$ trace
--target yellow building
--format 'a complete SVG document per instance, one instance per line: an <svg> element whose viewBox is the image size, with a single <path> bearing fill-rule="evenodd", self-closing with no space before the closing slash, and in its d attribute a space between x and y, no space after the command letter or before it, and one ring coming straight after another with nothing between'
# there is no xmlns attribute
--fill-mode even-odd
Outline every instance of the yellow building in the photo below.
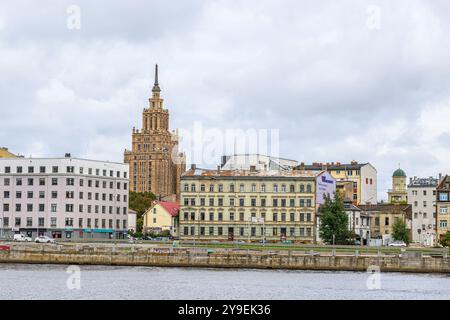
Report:
<svg viewBox="0 0 450 320"><path fill-rule="evenodd" d="M437 200L436 198L437 222L436 224L437 228L437 238L442 241L442 238L446 233L450 231L449 222L450 224L450 176L447 175L440 181L437 187Z"/></svg>
<svg viewBox="0 0 450 320"><path fill-rule="evenodd" d="M8 151L8 148L2 147L0 149L0 158L17 158L17 156Z"/></svg>
<svg viewBox="0 0 450 320"><path fill-rule="evenodd" d="M369 163L360 163L353 161L349 164L333 163L314 163L311 165L306 165L302 163L295 169L300 170L313 171L317 172L328 171L337 182L338 189L341 193L346 195L349 193L348 189L348 182L352 183L351 200L354 205L363 204L377 204L377 171L375 167Z"/></svg>
<svg viewBox="0 0 450 320"><path fill-rule="evenodd" d="M143 234L160 233L164 231L170 231L171 236L178 236L179 231L178 224L179 208L180 208L178 203L174 202L154 201L152 207L147 210L143 216Z"/></svg>
<svg viewBox="0 0 450 320"><path fill-rule="evenodd" d="M392 238L393 228L394 223L400 218L406 225L410 233L410 239L412 239L411 227L412 225L412 210L411 205L383 204L378 204L376 205L362 205L358 206L362 211L362 213L370 215L370 228L371 238L380 238L378 239Z"/></svg>
<svg viewBox="0 0 450 320"><path fill-rule="evenodd" d="M407 196L407 185L406 180L407 178L405 173L402 169L398 168L393 174L392 179L392 189L388 191L388 203L393 204L406 204L408 199Z"/></svg>
<svg viewBox="0 0 450 320"><path fill-rule="evenodd" d="M197 169L194 164L181 178L180 236L181 240L216 241L238 241L259 242L264 241L271 242L288 241L304 243L314 243L316 235L316 214L319 204L323 202L323 195L327 193L331 194L335 193L335 180L326 172L273 171L263 170L258 170L253 166L248 170L211 170Z"/></svg>

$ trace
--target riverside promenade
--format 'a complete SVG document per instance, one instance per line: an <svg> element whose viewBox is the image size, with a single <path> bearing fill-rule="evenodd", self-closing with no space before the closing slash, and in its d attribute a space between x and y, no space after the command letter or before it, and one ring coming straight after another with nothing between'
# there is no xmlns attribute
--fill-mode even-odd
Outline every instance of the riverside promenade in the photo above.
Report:
<svg viewBox="0 0 450 320"><path fill-rule="evenodd" d="M446 254L442 255L425 254L415 251L396 253L378 251L377 253L361 253L357 249L352 253L335 251L329 252L282 250L253 250L249 249L174 247L167 245L155 244L151 245L129 244L125 243L115 244L104 243L100 244L89 243L75 244L1 243L0 252L0 263L62 264L89 265L174 267L213 268L277 269L300 270L356 271L378 270L382 272L444 273L450 273L450 260Z"/></svg>

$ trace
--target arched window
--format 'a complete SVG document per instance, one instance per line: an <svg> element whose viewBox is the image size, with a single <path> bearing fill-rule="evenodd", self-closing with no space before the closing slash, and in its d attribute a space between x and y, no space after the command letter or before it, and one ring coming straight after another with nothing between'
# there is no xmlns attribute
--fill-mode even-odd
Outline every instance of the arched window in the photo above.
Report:
<svg viewBox="0 0 450 320"><path fill-rule="evenodd" d="M310 184L308 184L307 187L307 193L311 193L312 192L312 188Z"/></svg>
<svg viewBox="0 0 450 320"><path fill-rule="evenodd" d="M185 192L189 192L189 185L187 184L184 185L184 190Z"/></svg>
<svg viewBox="0 0 450 320"><path fill-rule="evenodd" d="M274 184L273 189L274 192L278 192L278 185L276 184Z"/></svg>
<svg viewBox="0 0 450 320"><path fill-rule="evenodd" d="M191 184L191 192L195 192L196 191L196 187L195 184Z"/></svg>

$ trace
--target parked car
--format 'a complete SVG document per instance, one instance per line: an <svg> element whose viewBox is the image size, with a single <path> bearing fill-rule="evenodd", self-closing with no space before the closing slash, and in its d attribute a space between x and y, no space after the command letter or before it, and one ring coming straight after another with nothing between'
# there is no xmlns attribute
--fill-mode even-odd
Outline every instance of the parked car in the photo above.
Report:
<svg viewBox="0 0 450 320"><path fill-rule="evenodd" d="M403 241L395 241L390 243L387 245L390 247L407 247L406 243Z"/></svg>
<svg viewBox="0 0 450 320"><path fill-rule="evenodd" d="M56 243L56 241L54 239L47 236L38 236L37 238L36 236L35 242L38 243Z"/></svg>
<svg viewBox="0 0 450 320"><path fill-rule="evenodd" d="M15 241L22 242L32 242L32 238L30 237L28 237L22 234L14 234L13 240Z"/></svg>

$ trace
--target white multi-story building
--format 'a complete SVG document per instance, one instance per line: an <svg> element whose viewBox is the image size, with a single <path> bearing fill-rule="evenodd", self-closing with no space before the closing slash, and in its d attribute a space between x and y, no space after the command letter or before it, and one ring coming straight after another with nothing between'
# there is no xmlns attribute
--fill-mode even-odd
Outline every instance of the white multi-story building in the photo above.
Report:
<svg viewBox="0 0 450 320"><path fill-rule="evenodd" d="M437 183L438 185L438 179L432 177L426 178L419 178L416 177L410 178L410 182L408 186L408 202L412 208L412 242L419 243L428 246L433 246L436 235L436 209L435 204Z"/></svg>
<svg viewBox="0 0 450 320"><path fill-rule="evenodd" d="M56 238L72 239L87 238L123 238L127 231L128 196L129 182L129 166L125 164L73 158L68 153L65 158L24 158L0 159L0 236L10 237L15 233L22 233L29 236L46 235Z"/></svg>

